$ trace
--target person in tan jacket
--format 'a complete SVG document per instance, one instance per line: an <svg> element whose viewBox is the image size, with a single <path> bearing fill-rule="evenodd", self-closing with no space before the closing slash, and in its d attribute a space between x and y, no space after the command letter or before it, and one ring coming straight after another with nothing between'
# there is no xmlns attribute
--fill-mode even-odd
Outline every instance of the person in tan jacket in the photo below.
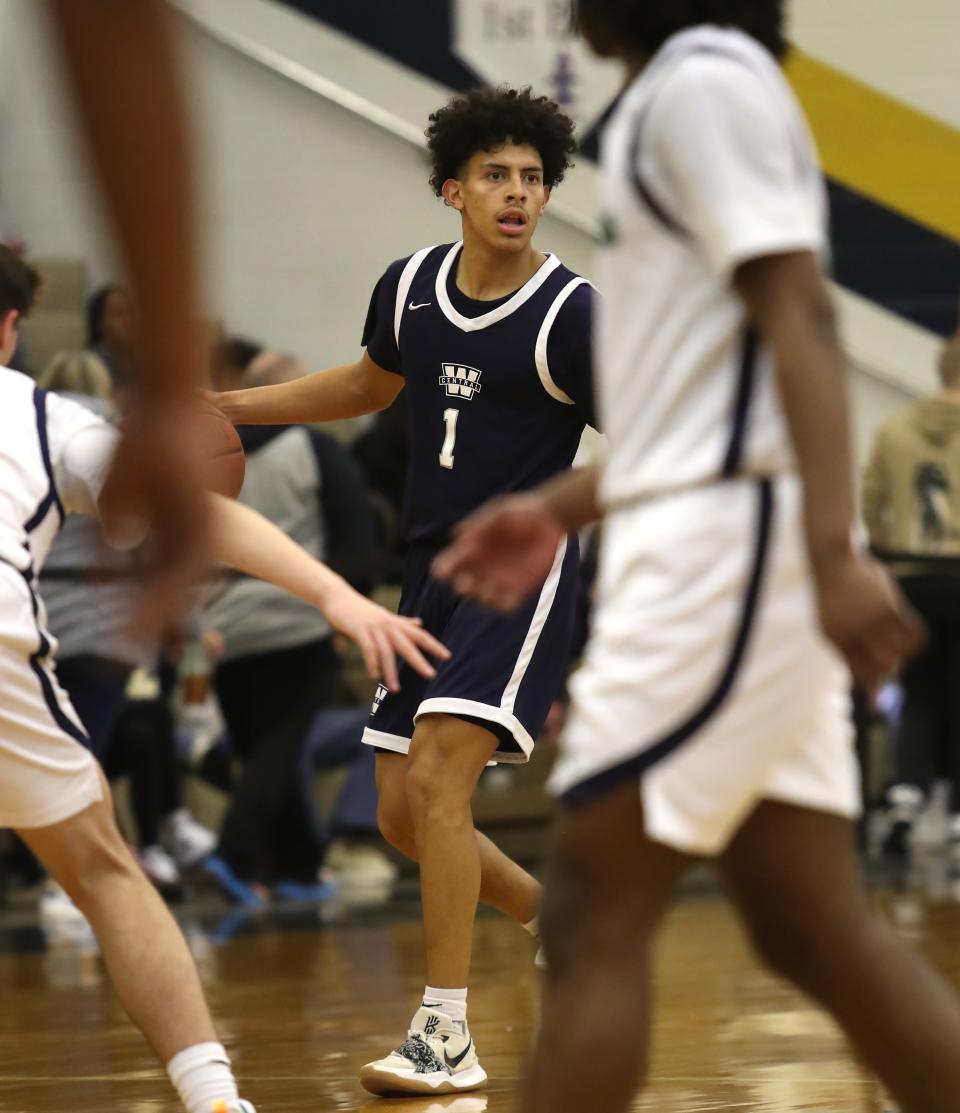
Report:
<svg viewBox="0 0 960 1113"><path fill-rule="evenodd" d="M893 857L907 854L912 828L927 801L933 780L943 774L951 779L950 849L960 858L960 331L942 350L939 369L943 390L909 404L877 431L863 479L863 513L875 553L890 565L912 605L923 617L930 633L926 646L906 667L901 678L904 700L896 741L894 777L886 795L890 824L883 850Z"/></svg>

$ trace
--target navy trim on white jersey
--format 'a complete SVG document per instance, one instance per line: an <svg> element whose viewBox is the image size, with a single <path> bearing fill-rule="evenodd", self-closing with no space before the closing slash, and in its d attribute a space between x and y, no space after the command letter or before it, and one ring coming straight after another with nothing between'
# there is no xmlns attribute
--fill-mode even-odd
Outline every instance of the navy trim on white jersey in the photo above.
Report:
<svg viewBox="0 0 960 1113"><path fill-rule="evenodd" d="M757 333L748 326L744 331L742 342L741 354L734 405L731 434L721 473L724 479L734 478L739 473L742 461L750 408L755 383L759 341Z"/></svg>
<svg viewBox="0 0 960 1113"><path fill-rule="evenodd" d="M769 550L774 510L773 484L769 478L757 481L758 509L753 563L743 600L741 616L726 664L715 687L701 706L680 726L627 761L592 776L574 786L562 795L563 803L572 808L580 807L609 792L628 779L640 777L657 763L668 757L698 733L720 709L730 694L746 652L758 607Z"/></svg>
<svg viewBox="0 0 960 1113"><path fill-rule="evenodd" d="M2 562L15 570L24 580L30 597L33 616L39 641L38 648L28 657L28 663L38 680L44 700L53 719L62 731L85 748L90 749L90 740L85 731L67 715L57 698L53 682L43 663L50 653L51 644L40 623L39 600L33 585L35 576L32 561L26 570L21 569L0 557Z"/></svg>
<svg viewBox="0 0 960 1113"><path fill-rule="evenodd" d="M44 520L52 507L56 507L61 525L65 516L64 510L57 491L50 453L47 426L46 401L47 392L36 386L33 395L37 430L42 460L49 484L48 492L40 502L35 512L24 526L24 530L29 533L36 529Z"/></svg>
<svg viewBox="0 0 960 1113"><path fill-rule="evenodd" d="M639 198L656 220L670 232L684 239L689 239L689 234L663 207L643 180L640 173L640 163L641 143L646 116L649 111L649 107L635 124L634 138L630 149L629 164L630 180Z"/></svg>
<svg viewBox="0 0 960 1113"><path fill-rule="evenodd" d="M644 110L634 125L634 135L630 150L630 179L638 196L656 219L669 231L685 239L689 239L689 233L667 210L644 181L640 172L640 158L644 123L655 101L655 93L648 101ZM710 55L736 62L748 68L762 80L766 76L744 56L736 51L713 45L699 45L684 56ZM792 135L793 145L799 168L807 176L818 173L818 168L811 163L797 137ZM673 69L664 69L664 79L668 79ZM663 63L672 58L672 53L663 55Z"/></svg>

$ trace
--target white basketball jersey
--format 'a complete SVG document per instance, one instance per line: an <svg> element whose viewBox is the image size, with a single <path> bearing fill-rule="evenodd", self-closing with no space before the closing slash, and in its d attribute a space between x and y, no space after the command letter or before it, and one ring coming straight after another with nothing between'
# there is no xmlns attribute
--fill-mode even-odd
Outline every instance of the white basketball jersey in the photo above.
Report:
<svg viewBox="0 0 960 1113"><path fill-rule="evenodd" d="M605 217L608 243L600 255L597 354L599 418L611 444L602 495L610 505L741 474L772 475L793 468L792 453L770 359L747 325L744 308L732 286L732 274L742 262L765 255L804 250L826 252L827 202L813 141L801 111L774 58L746 33L703 25L677 34L664 45L623 97L606 132L603 152Z"/></svg>
<svg viewBox="0 0 960 1113"><path fill-rule="evenodd" d="M0 368L0 559L29 577L38 572L66 512L97 513L96 502L115 450L116 430L84 407L38 388L30 378L8 368Z"/></svg>

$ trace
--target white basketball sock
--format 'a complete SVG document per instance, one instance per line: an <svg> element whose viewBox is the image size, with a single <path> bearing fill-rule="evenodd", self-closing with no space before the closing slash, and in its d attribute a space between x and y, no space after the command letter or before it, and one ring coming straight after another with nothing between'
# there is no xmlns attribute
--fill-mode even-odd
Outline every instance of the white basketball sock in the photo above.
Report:
<svg viewBox="0 0 960 1113"><path fill-rule="evenodd" d="M238 1091L227 1053L221 1044L212 1042L193 1046L178 1053L167 1065L167 1072L178 1093L187 1113L211 1113L217 1101L231 1102L238 1099Z"/></svg>
<svg viewBox="0 0 960 1113"><path fill-rule="evenodd" d="M422 1003L424 1007L434 1007L447 1015L453 1020L465 1026L467 1019L467 988L460 989L438 988L429 986L425 987Z"/></svg>
<svg viewBox="0 0 960 1113"><path fill-rule="evenodd" d="M526 931L535 939L539 940L540 936L539 921L539 916L534 916L529 922L522 925L525 931Z"/></svg>

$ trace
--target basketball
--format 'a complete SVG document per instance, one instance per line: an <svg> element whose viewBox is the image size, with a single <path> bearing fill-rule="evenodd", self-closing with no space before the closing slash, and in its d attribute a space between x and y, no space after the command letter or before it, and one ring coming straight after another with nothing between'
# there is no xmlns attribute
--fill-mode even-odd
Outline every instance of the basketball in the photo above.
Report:
<svg viewBox="0 0 960 1113"><path fill-rule="evenodd" d="M243 485L245 473L245 456L241 441L236 429L216 406L204 399L197 407L196 422L197 434L201 455L204 460L207 485L211 491L232 499L237 497Z"/></svg>

